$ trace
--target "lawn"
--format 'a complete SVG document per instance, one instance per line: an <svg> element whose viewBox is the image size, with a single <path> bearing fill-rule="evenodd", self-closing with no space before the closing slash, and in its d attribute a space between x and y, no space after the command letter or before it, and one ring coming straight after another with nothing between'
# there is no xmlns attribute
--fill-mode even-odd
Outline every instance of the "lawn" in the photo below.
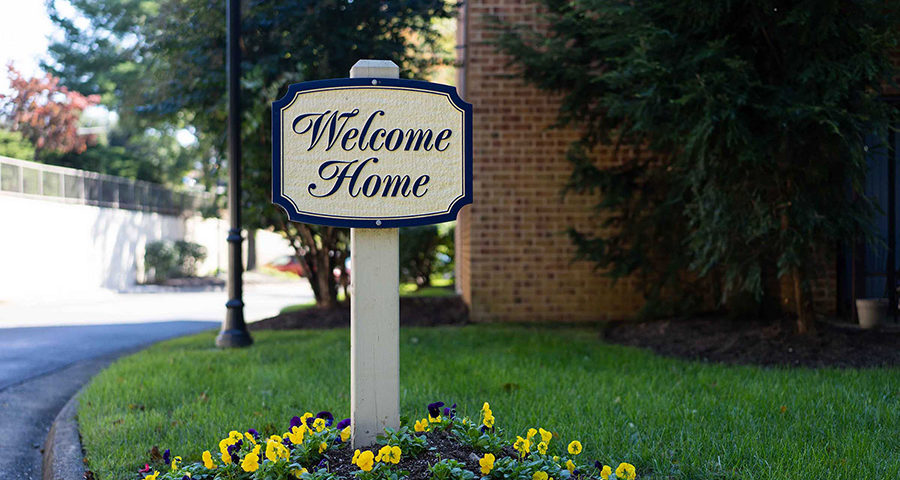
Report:
<svg viewBox="0 0 900 480"><path fill-rule="evenodd" d="M643 478L708 479L885 479L900 476L900 369L843 370L777 369L716 365L662 358L640 350L601 343L595 332L587 329L482 325L463 327L403 329L401 333L401 413L421 418L429 401L458 402L462 414L476 415L483 402L490 401L497 423L511 439L533 425L557 431L563 440L580 439L585 447L582 459L599 459L613 466L624 460L634 464ZM213 347L214 332L164 342L138 354L122 359L96 377L83 393L79 418L90 467L101 480L132 478L154 444L195 461L206 448L215 451L219 439L232 429L285 430L292 415L331 409L339 419L349 415L349 331L345 330L257 332L253 348L220 352Z"/></svg>

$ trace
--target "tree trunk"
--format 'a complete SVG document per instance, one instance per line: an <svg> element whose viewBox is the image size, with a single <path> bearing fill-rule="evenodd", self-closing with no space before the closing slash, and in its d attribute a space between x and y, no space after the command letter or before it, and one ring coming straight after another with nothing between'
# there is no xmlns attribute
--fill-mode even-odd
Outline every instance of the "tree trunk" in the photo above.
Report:
<svg viewBox="0 0 900 480"><path fill-rule="evenodd" d="M800 268L794 267L792 272L795 302L797 315L797 331L800 335L811 333L815 331L815 313L809 289L808 282L805 278Z"/></svg>

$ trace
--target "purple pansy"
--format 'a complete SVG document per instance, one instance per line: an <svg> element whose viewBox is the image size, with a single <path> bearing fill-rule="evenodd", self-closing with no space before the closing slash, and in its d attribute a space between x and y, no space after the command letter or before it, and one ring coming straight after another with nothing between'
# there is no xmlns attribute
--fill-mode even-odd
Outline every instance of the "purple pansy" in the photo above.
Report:
<svg viewBox="0 0 900 480"><path fill-rule="evenodd" d="M181 480L192 480L190 476L188 475L184 475Z"/></svg>
<svg viewBox="0 0 900 480"><path fill-rule="evenodd" d="M300 417L298 416L293 416L290 422L290 424L291 428L296 427L298 427L302 425L302 421Z"/></svg>
<svg viewBox="0 0 900 480"><path fill-rule="evenodd" d="M351 421L349 417L338 422L336 426L337 430L342 430L348 426L349 426Z"/></svg>
<svg viewBox="0 0 900 480"><path fill-rule="evenodd" d="M597 470L602 470L602 463L599 461L595 461L594 464L595 468L599 469Z"/></svg>
<svg viewBox="0 0 900 480"><path fill-rule="evenodd" d="M163 459L164 463L169 464L170 462L170 449L166 449L163 454Z"/></svg>
<svg viewBox="0 0 900 480"><path fill-rule="evenodd" d="M455 411L457 406L458 405L454 403L451 407L445 407L443 411L444 415L445 416L451 418L455 417Z"/></svg>
<svg viewBox="0 0 900 480"><path fill-rule="evenodd" d="M439 417L441 412L440 408L444 406L444 402L435 402L428 405L427 407L430 417Z"/></svg>
<svg viewBox="0 0 900 480"><path fill-rule="evenodd" d="M334 421L334 417L331 412L326 411L322 411L316 414L316 418L321 418L325 420L326 422L326 426L330 427L333 423Z"/></svg>
<svg viewBox="0 0 900 480"><path fill-rule="evenodd" d="M249 433L256 439L260 438L259 437L259 435L258 431L252 428L248 429L247 433Z"/></svg>

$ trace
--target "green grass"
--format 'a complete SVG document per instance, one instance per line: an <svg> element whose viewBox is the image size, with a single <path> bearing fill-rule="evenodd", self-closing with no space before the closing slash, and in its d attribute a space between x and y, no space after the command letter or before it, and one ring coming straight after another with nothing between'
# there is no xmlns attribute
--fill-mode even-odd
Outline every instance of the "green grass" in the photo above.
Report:
<svg viewBox="0 0 900 480"><path fill-rule="evenodd" d="M421 417L426 403L438 400L457 402L463 414L476 415L483 401L489 401L498 423L512 438L531 425L557 430L563 440L580 439L586 449L580 458L591 464L596 457L607 463L630 462L650 478L703 479L883 479L900 477L900 369L841 370L781 369L715 365L662 358L633 348L603 344L594 331L572 328L482 326L401 330L401 413ZM221 352L213 347L214 332L164 342L136 355L122 359L96 377L83 394L79 418L90 467L103 480L130 478L154 444L195 461L204 449L215 450L219 438L232 429L284 430L292 414L329 409L340 419L349 414L349 332L345 329L324 331L255 332L255 347Z"/></svg>

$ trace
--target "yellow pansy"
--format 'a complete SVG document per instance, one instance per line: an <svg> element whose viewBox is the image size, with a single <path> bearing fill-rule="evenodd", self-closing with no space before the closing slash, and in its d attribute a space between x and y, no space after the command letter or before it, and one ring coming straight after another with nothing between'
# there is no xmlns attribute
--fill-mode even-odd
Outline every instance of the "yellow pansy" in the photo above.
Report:
<svg viewBox="0 0 900 480"><path fill-rule="evenodd" d="M616 470L616 478L626 480L633 480L636 478L636 474L635 467L628 463L620 463Z"/></svg>
<svg viewBox="0 0 900 480"><path fill-rule="evenodd" d="M490 410L490 406L488 402L484 402L484 403L481 410L483 412L488 411Z"/></svg>
<svg viewBox="0 0 900 480"><path fill-rule="evenodd" d="M387 463L398 464L400 460L402 453L402 449L398 446L391 446L388 451L382 457L382 462Z"/></svg>
<svg viewBox="0 0 900 480"><path fill-rule="evenodd" d="M286 433L286 437L290 440L292 444L297 445L302 444L304 440L304 436L305 428L301 427L293 426L290 432Z"/></svg>
<svg viewBox="0 0 900 480"><path fill-rule="evenodd" d="M300 469L295 469L291 470L291 474L293 474L297 479L301 478L302 474L307 473L309 472L306 468L302 468Z"/></svg>
<svg viewBox="0 0 900 480"><path fill-rule="evenodd" d="M325 419L321 418L316 418L313 422L312 427L313 425L313 429L317 432L321 432L326 426L326 422Z"/></svg>
<svg viewBox="0 0 900 480"><path fill-rule="evenodd" d="M565 465L567 470L571 473L574 472L574 471L576 467L572 460L567 460Z"/></svg>
<svg viewBox="0 0 900 480"><path fill-rule="evenodd" d="M482 423L485 427L489 428L493 428L494 422L494 417L491 413L490 415L485 415Z"/></svg>
<svg viewBox="0 0 900 480"><path fill-rule="evenodd" d="M494 454L486 453L483 458L479 459L479 464L481 467L481 471L483 475L487 475L493 469L495 458ZM484 404L487 405L487 403Z"/></svg>
<svg viewBox="0 0 900 480"><path fill-rule="evenodd" d="M246 472L252 472L256 471L259 467L259 458L258 454L254 451L246 455L244 459L242 460L241 465L242 470Z"/></svg>
<svg viewBox="0 0 900 480"><path fill-rule="evenodd" d="M247 438L253 445L257 444L257 442L255 438L251 433L247 432L245 432L245 438Z"/></svg>
<svg viewBox="0 0 900 480"><path fill-rule="evenodd" d="M242 439L244 437L243 436L240 432L233 430L229 432L229 438L235 442Z"/></svg>
<svg viewBox="0 0 900 480"><path fill-rule="evenodd" d="M172 459L171 466L171 471L175 471L179 469L179 465L182 460L181 456L177 456Z"/></svg>
<svg viewBox="0 0 900 480"><path fill-rule="evenodd" d="M351 463L355 465L357 462L357 460L360 455L360 450L358 449L356 449L352 458Z"/></svg>
<svg viewBox="0 0 900 480"><path fill-rule="evenodd" d="M301 423L301 425L306 425L306 420L314 416L311 412L306 412L300 417Z"/></svg>
<svg viewBox="0 0 900 480"><path fill-rule="evenodd" d="M526 438L520 437L522 436L517 436L517 439L513 446L515 450L519 452L521 457L523 457L530 452L531 442Z"/></svg>
<svg viewBox="0 0 900 480"><path fill-rule="evenodd" d="M577 441L573 441L569 444L567 449L569 453L573 455L577 455L581 453L582 449L582 446L580 442L576 440Z"/></svg>
<svg viewBox="0 0 900 480"><path fill-rule="evenodd" d="M379 449L378 453L375 457L374 460L379 463L382 459L382 457L390 452L390 447L389 445L385 445Z"/></svg>
<svg viewBox="0 0 900 480"><path fill-rule="evenodd" d="M547 473L543 471L538 471L533 474L532 479L533 480L548 480L549 477Z"/></svg>
<svg viewBox="0 0 900 480"><path fill-rule="evenodd" d="M435 417L433 417L429 415L428 421L431 423L441 423L442 421L442 417L439 415Z"/></svg>
<svg viewBox="0 0 900 480"><path fill-rule="evenodd" d="M374 463L374 456L373 451L367 450L360 453L355 462L358 467L362 470L367 472L372 470Z"/></svg>
<svg viewBox="0 0 900 480"><path fill-rule="evenodd" d="M202 456L202 460L205 468L209 469L213 469L216 468L216 467L212 459L211 453L208 450L203 452Z"/></svg>
<svg viewBox="0 0 900 480"><path fill-rule="evenodd" d="M272 462L277 462L278 458L276 447L278 444L270 439L266 444L266 448L265 455L268 460Z"/></svg>
<svg viewBox="0 0 900 480"><path fill-rule="evenodd" d="M229 446L233 444L234 442L233 440L229 438L224 438L226 439L222 439L219 443L219 449L222 454L227 454L227 450Z"/></svg>
<svg viewBox="0 0 900 480"><path fill-rule="evenodd" d="M224 464L227 465L232 463L232 459L230 454L227 451L221 454L221 458Z"/></svg>
<svg viewBox="0 0 900 480"><path fill-rule="evenodd" d="M529 440L530 440L537 434L537 430L533 428L529 428L527 432L527 434L526 438Z"/></svg>
<svg viewBox="0 0 900 480"><path fill-rule="evenodd" d="M145 477L144 480L157 480L159 473L158 471L154 471L154 473Z"/></svg>
<svg viewBox="0 0 900 480"><path fill-rule="evenodd" d="M541 437L541 440L545 443L549 444L552 438L552 433L542 428L539 428L538 430Z"/></svg>
<svg viewBox="0 0 900 480"><path fill-rule="evenodd" d="M416 421L414 425L414 430L417 432L425 432L428 425L428 423L427 419L422 418L424 419L418 420Z"/></svg>
<svg viewBox="0 0 900 480"><path fill-rule="evenodd" d="M322 442L319 444L318 453L322 454L328 447L328 445L326 442Z"/></svg>
<svg viewBox="0 0 900 480"><path fill-rule="evenodd" d="M600 473L600 476L602 480L608 480L610 475L611 475L612 471L611 467L607 465L604 465Z"/></svg>
<svg viewBox="0 0 900 480"><path fill-rule="evenodd" d="M340 434L340 438L342 442L346 442L350 439L351 433L351 428L352 427L348 426L342 430Z"/></svg>
<svg viewBox="0 0 900 480"><path fill-rule="evenodd" d="M537 448L538 452L543 455L547 453L548 448L548 444L547 443L542 441L538 443Z"/></svg>
<svg viewBox="0 0 900 480"><path fill-rule="evenodd" d="M554 462L559 462L560 458L559 456L554 456L552 457Z"/></svg>

